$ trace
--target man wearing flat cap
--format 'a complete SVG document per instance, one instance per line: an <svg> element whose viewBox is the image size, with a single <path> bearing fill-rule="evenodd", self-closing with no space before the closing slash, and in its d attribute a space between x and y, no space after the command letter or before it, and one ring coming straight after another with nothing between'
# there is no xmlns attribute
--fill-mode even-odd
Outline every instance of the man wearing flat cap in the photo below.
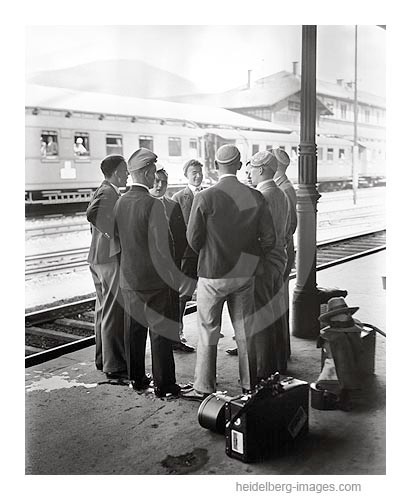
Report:
<svg viewBox="0 0 411 500"><path fill-rule="evenodd" d="M295 189L292 183L288 178L286 174L286 170L290 163L290 159L287 153L279 147L271 151L277 159L277 170L274 176L274 180L277 186L284 192L287 197L289 208L290 219L289 234L287 249L287 262L284 274L284 286L286 306L287 307L286 316L286 323L289 355L291 353L290 344L289 319L289 276L294 265L295 259L295 253L293 236L296 230L297 224L297 197Z"/></svg>
<svg viewBox="0 0 411 500"><path fill-rule="evenodd" d="M257 322L261 328L258 332L257 337L258 376L265 379L277 370L284 372L287 366L288 350L287 331L285 323L285 308L283 284L283 276L287 258L286 251L289 235L289 209L286 195L278 188L273 179L277 168L277 161L273 154L268 151L262 151L255 154L250 161L248 175L251 184L261 192L268 204L276 236L276 246L273 260L264 260L264 273L256 277L255 293Z"/></svg>
<svg viewBox="0 0 411 500"><path fill-rule="evenodd" d="M216 166L219 172L219 183L199 193L195 196L188 225L187 234L188 243L199 256L198 267L197 308L199 337L193 389L182 394L186 398L200 400L216 390L216 373L217 345L219 341L223 306L226 301L233 326L238 347L240 380L243 391L253 390L257 381L257 372L254 339L254 278L259 268L261 257L272 255L275 245L275 234L268 207L261 193L239 182L236 173L242 166L239 149L233 145L222 145L216 153Z"/></svg>
<svg viewBox="0 0 411 500"><path fill-rule="evenodd" d="M188 183L186 187L173 195L172 199L179 204L184 217L184 221L187 227L194 198L202 189L203 173L202 169L203 165L196 159L190 159L184 164L183 169L184 175L187 179ZM183 332L183 318L186 305L191 299L196 287L198 278L197 273L198 255L188 246L182 259L181 268L182 273L187 277L182 280L180 291L180 338L183 345L186 341ZM180 348L182 348L182 344L179 344Z"/></svg>
<svg viewBox="0 0 411 500"><path fill-rule="evenodd" d="M176 287L172 270L174 262L170 251L168 237L168 223L162 203L150 195L149 189L153 187L155 177L157 156L151 151L145 148L140 148L131 155L127 166L133 180L131 188L117 203L115 209L115 229L118 245L117 249L120 253L120 285L124 299L125 311L125 346L128 374L132 387L137 391L147 389L151 380L145 373L145 357L147 328L150 336L152 359L152 368L155 393L159 398L167 394L178 395L181 387L176 384L172 343L178 341L178 324L174 318L170 289Z"/></svg>

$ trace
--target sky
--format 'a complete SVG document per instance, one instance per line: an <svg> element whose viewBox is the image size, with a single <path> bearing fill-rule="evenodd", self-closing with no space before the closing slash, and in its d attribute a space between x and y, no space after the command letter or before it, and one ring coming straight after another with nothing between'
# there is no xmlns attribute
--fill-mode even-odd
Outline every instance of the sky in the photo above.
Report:
<svg viewBox="0 0 411 500"><path fill-rule="evenodd" d="M219 92L247 83L248 69L252 70L252 80L283 70L292 71L292 61L301 61L301 26L270 26L252 25L216 26L141 25L133 26L26 26L26 74L44 70L59 69L97 60L112 59L137 59L184 77L194 82L200 92ZM354 26L319 25L317 32L317 75L319 79L334 82L338 77L351 82L354 78ZM386 46L386 31L374 25L358 25L358 89L381 96L385 96Z"/></svg>

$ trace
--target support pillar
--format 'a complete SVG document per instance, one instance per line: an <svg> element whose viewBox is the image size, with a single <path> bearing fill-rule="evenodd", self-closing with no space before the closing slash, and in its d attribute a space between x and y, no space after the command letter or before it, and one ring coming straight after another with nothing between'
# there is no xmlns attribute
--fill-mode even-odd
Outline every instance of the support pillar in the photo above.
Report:
<svg viewBox="0 0 411 500"><path fill-rule="evenodd" d="M292 305L293 310L291 330L293 335L300 338L317 338L320 329L318 318L320 310L316 280L316 244L317 202L320 197L317 187L317 157L316 134L316 26L302 26L302 63L301 86L301 118L298 166L297 217L298 217L296 266L297 276Z"/></svg>

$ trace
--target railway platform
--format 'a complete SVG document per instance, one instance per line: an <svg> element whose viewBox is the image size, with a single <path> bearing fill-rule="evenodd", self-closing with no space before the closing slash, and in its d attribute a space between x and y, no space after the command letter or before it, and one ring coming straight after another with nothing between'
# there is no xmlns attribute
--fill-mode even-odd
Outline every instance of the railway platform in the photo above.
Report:
<svg viewBox="0 0 411 500"><path fill-rule="evenodd" d="M150 475L154 474L177 475L183 474L196 475L385 475L385 367L386 339L377 334L376 348L375 375L367 380L351 412L310 410L310 433L293 453L260 463L245 464L226 456L224 438L200 427L197 421L198 403L179 399L157 398L151 393L140 395L125 386L107 384L104 375L94 369L94 346L27 369L26 370L26 475ZM385 271L385 250L316 273L318 285L325 287L334 286L348 290L347 304L361 307L355 317L365 322L373 324L385 331L385 292L381 281ZM315 381L320 371L320 353L315 341L292 337L292 353L288 374L309 382ZM222 330L223 336L218 345L218 387L232 395L239 394L238 373L238 358L226 355L226 349L233 346L231 322L225 309ZM180 384L192 381L196 355L175 352L177 380ZM196 345L196 313L185 317L185 333L189 343ZM151 370L147 348L147 371Z"/></svg>

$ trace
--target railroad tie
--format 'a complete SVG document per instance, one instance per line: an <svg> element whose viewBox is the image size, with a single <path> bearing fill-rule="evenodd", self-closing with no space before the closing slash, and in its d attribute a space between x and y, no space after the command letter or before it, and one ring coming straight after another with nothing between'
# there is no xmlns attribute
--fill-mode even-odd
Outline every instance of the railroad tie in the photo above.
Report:
<svg viewBox="0 0 411 500"><path fill-rule="evenodd" d="M92 331L94 331L94 324L90 322L68 318L60 318L62 319L57 319L53 322L58 325L70 327L75 328L84 329Z"/></svg>
<svg viewBox="0 0 411 500"><path fill-rule="evenodd" d="M36 327L26 327L24 333L39 336L45 336L59 340L72 341L77 340L85 338L81 336L68 333L44 328Z"/></svg>

